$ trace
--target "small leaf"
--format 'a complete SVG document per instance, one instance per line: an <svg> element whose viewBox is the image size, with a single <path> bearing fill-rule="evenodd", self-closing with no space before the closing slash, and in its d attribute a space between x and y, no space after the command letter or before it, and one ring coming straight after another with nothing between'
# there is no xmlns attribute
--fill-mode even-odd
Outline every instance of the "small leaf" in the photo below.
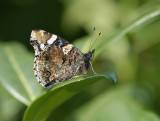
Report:
<svg viewBox="0 0 160 121"><path fill-rule="evenodd" d="M42 88L38 83L35 78L33 74L34 74L33 69L33 55L32 55L23 48L25 47L20 44L12 42L12 43L5 44L1 43L0 46L0 52L1 50L0 57L1 57L0 60L0 81L5 88L10 93L17 99L26 105L29 105L31 101L32 101L42 92Z"/></svg>
<svg viewBox="0 0 160 121"><path fill-rule="evenodd" d="M25 113L24 120L25 121L39 121L44 120L48 117L52 110L53 110L67 100L87 86L96 81L101 79L106 78L115 82L116 82L117 79L114 71L112 71L112 72L104 74L100 74L87 76L81 76L68 81L62 83L54 87L53 88L52 90L47 93L44 94L37 99L30 105Z"/></svg>

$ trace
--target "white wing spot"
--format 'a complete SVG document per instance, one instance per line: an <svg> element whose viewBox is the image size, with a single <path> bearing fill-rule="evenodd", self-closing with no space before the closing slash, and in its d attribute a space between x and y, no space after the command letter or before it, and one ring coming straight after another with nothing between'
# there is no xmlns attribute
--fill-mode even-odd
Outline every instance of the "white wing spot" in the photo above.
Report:
<svg viewBox="0 0 160 121"><path fill-rule="evenodd" d="M44 44L40 44L40 48L43 50L45 47L45 45Z"/></svg>
<svg viewBox="0 0 160 121"><path fill-rule="evenodd" d="M56 35L52 35L52 36L47 42L48 44L52 44L57 38L57 36Z"/></svg>
<svg viewBox="0 0 160 121"><path fill-rule="evenodd" d="M63 52L64 54L68 54L68 51L69 53L72 49L73 45L72 44L68 44L68 45L63 47Z"/></svg>

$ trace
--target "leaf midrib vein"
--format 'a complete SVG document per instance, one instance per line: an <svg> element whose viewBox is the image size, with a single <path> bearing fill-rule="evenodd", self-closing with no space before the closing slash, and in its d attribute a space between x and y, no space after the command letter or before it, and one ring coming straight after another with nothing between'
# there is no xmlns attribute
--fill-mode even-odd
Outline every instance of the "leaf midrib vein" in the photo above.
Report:
<svg viewBox="0 0 160 121"><path fill-rule="evenodd" d="M6 46L5 49L6 54L11 65L15 71L17 75L20 80L20 82L21 82L29 97L31 101L35 98L35 97L32 91L31 90L30 86L28 85L27 80L23 73L22 72L22 71L19 66L17 62L16 63L16 58L14 56L14 52L13 54L10 48L11 47Z"/></svg>

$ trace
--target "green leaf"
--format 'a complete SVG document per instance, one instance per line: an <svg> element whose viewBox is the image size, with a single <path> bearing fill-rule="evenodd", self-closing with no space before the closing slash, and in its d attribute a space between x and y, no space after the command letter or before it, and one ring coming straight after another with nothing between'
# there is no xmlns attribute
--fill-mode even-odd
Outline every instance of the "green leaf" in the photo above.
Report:
<svg viewBox="0 0 160 121"><path fill-rule="evenodd" d="M26 105L28 105L42 92L42 88L38 83L35 78L33 74L34 74L33 69L33 55L28 52L25 49L23 45L13 42L11 43L5 44L1 43L0 46L0 52L1 50L0 57L1 57L0 60L0 81L7 91L10 93L17 99Z"/></svg>
<svg viewBox="0 0 160 121"><path fill-rule="evenodd" d="M117 7L116 2L108 0L99 0L101 1L93 0L85 0L75 1L73 2L72 0L68 1L67 2L63 0L65 8L66 8L62 17L62 19L63 31L64 29L66 34L67 32L70 37L72 35L79 31L81 27L87 31L92 31L92 27L94 26L98 27L102 31L110 32L114 27L117 23L119 16L118 10ZM69 28L70 30L69 32L66 28ZM93 6L90 6L91 5ZM72 22L73 21L75 22Z"/></svg>
<svg viewBox="0 0 160 121"><path fill-rule="evenodd" d="M104 39L103 41L99 42L99 46L97 46L98 50L97 48L95 55L95 58L99 56L102 52L104 52L106 48L116 41L129 32L137 27L150 20L155 18L156 17L160 15L160 6L158 6L156 7L151 9L147 11L138 17L123 28L118 31L107 40L109 41L107 41Z"/></svg>
<svg viewBox="0 0 160 121"><path fill-rule="evenodd" d="M72 121L70 120L79 121L159 121L160 119L154 112L149 110L150 109L145 109L144 102L147 104L146 102L151 98L148 92L144 89L136 86L137 85L131 84L129 85L125 85L114 88L109 91L109 90L106 91L102 94L92 100L84 105L82 105L71 113L68 117L63 120L64 121Z"/></svg>
<svg viewBox="0 0 160 121"><path fill-rule="evenodd" d="M95 59L102 53L108 48L106 47L112 46L110 45L117 41L126 34L128 33L137 27L141 26L142 25L146 22L150 20L154 19L158 16L160 15L160 6L158 6L156 7L151 9L147 11L139 16L134 20L128 24L124 27L120 29L120 30L116 32L111 36L109 38L106 38L107 35L103 35L105 33L102 33L102 36L105 36L103 37L99 37L104 39L99 39L94 46L95 46L95 50L96 48L94 59ZM80 39L77 39L74 43L74 45L84 52L88 52L88 49L90 42L91 37L90 36L86 36L84 39L84 37ZM107 41L105 40L107 39ZM82 46L83 45L85 46Z"/></svg>
<svg viewBox="0 0 160 121"><path fill-rule="evenodd" d="M67 100L80 91L85 87L86 87L92 83L96 81L101 79L106 78L113 81L114 83L117 80L116 75L114 71L112 71L112 72L104 74L100 74L87 76L81 76L77 78L73 78L73 79L60 84L54 87L53 88L52 90L42 95L38 98L30 105L25 113L24 120L25 121L39 121L44 120L48 117L52 110L53 110Z"/></svg>
<svg viewBox="0 0 160 121"><path fill-rule="evenodd" d="M16 99L5 90L2 86L1 84L0 87L0 98L1 96L0 101L0 108L1 106L0 111L0 115L1 121L9 121L13 120L13 117L15 121L19 119L15 117L17 116L16 115L22 110L23 107L24 109L24 105Z"/></svg>

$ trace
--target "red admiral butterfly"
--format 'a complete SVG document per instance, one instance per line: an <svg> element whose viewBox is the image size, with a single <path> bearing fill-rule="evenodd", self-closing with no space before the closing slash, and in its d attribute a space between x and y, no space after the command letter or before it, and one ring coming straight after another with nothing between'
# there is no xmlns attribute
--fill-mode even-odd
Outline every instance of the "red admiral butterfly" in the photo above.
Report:
<svg viewBox="0 0 160 121"><path fill-rule="evenodd" d="M92 66L92 61L94 54L94 50L90 51L86 54L84 54L79 50L67 41L61 38L54 34L47 32L43 30L33 30L31 34L30 44L34 47L35 52L34 69L35 74L34 74L38 80L38 81L42 86L47 87L58 84L62 82L70 79L75 76L83 74L86 74L87 71L90 66Z"/></svg>

